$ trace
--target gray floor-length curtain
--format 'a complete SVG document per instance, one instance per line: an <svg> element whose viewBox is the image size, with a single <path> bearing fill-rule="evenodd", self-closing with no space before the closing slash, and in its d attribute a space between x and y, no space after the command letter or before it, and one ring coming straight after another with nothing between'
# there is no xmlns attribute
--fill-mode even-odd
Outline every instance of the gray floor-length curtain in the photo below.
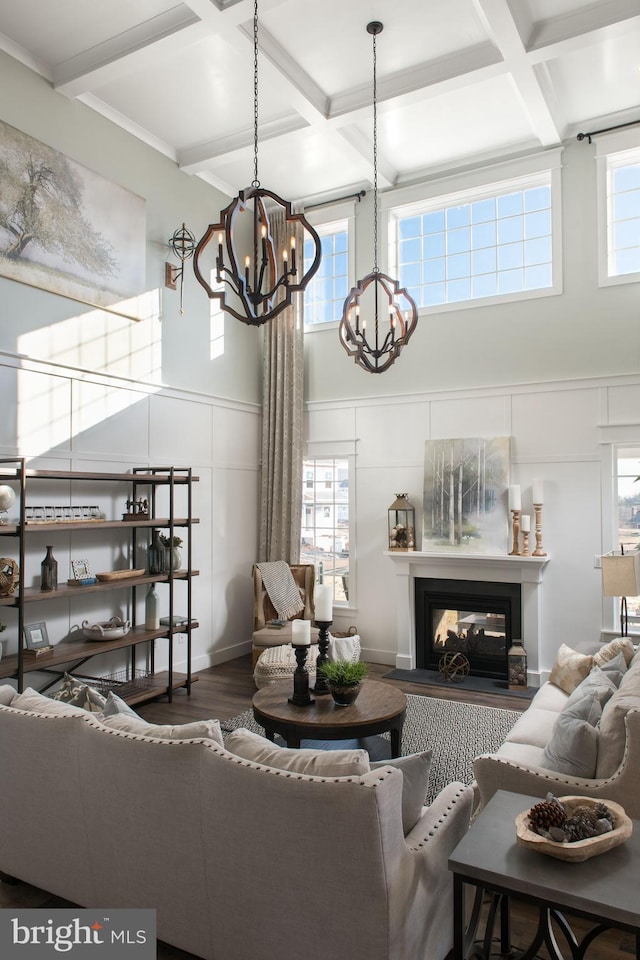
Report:
<svg viewBox="0 0 640 960"><path fill-rule="evenodd" d="M299 562L302 494L304 356L303 351L303 293L298 293L291 306L264 326L262 455L259 549L258 561L284 560L292 564ZM293 224L287 224L281 210L270 215L271 230L279 260L284 249L289 250ZM295 232L298 276L303 272L303 252L304 230L297 228Z"/></svg>

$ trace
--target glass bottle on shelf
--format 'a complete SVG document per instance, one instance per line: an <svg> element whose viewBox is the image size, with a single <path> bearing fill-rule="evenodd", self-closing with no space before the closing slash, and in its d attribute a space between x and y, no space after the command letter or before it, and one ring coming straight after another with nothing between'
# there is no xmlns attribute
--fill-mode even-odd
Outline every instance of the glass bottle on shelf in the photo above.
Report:
<svg viewBox="0 0 640 960"><path fill-rule="evenodd" d="M152 536L151 542L148 549L148 565L150 574L158 574L163 572L164 568L163 562L164 560L164 547L160 539L158 530L154 530Z"/></svg>

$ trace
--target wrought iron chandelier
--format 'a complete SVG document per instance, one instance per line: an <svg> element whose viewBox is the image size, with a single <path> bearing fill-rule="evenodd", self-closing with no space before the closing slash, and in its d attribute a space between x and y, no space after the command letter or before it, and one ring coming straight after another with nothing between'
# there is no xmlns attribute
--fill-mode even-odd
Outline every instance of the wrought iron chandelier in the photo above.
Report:
<svg viewBox="0 0 640 960"><path fill-rule="evenodd" d="M246 324L258 326L274 318L291 304L295 293L304 289L320 267L321 247L319 236L303 215L294 213L290 202L284 200L274 192L261 187L258 175L258 1L254 0L253 36L254 52L254 178L250 187L239 191L238 195L220 214L220 222L210 225L196 247L194 258L194 273L210 299L218 299L222 309ZM278 252L271 231L270 216L279 206L284 212L286 232L290 232L286 247ZM304 271L304 243L297 250L295 233L298 224L304 229L304 239L310 238L316 248L308 270ZM217 245L214 264L216 288L212 287L206 275L209 271L205 264L204 251L215 236Z"/></svg>
<svg viewBox="0 0 640 960"><path fill-rule="evenodd" d="M391 366L412 334L417 324L417 309L414 301L405 288L399 286L399 282L380 272L378 265L378 183L377 160L377 66L376 37L383 29L383 23L373 20L367 26L367 32L372 36L373 54L373 126L374 206L374 269L352 288L344 303L339 329L340 340L348 354L354 357L355 362L368 372L382 373ZM368 316L373 319L368 326Z"/></svg>

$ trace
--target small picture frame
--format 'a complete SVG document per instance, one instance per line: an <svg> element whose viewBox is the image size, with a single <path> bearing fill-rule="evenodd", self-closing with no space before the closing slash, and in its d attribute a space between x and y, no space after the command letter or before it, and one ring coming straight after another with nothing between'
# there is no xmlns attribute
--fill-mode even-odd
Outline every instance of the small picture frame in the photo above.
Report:
<svg viewBox="0 0 640 960"><path fill-rule="evenodd" d="M84 559L82 560L72 560L71 564L74 580L80 581L90 579L92 576L90 569L88 560Z"/></svg>
<svg viewBox="0 0 640 960"><path fill-rule="evenodd" d="M24 625L24 633L26 650L37 650L51 646L50 645L47 630L45 622Z"/></svg>

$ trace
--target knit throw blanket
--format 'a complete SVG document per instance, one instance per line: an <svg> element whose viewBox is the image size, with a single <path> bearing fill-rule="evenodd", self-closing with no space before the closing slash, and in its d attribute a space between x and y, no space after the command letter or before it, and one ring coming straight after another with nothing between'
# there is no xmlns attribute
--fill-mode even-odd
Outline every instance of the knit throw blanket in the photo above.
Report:
<svg viewBox="0 0 640 960"><path fill-rule="evenodd" d="M284 561L258 563L257 566L260 571L265 588L270 600L281 619L288 619L305 608L301 598L299 589L288 564Z"/></svg>

